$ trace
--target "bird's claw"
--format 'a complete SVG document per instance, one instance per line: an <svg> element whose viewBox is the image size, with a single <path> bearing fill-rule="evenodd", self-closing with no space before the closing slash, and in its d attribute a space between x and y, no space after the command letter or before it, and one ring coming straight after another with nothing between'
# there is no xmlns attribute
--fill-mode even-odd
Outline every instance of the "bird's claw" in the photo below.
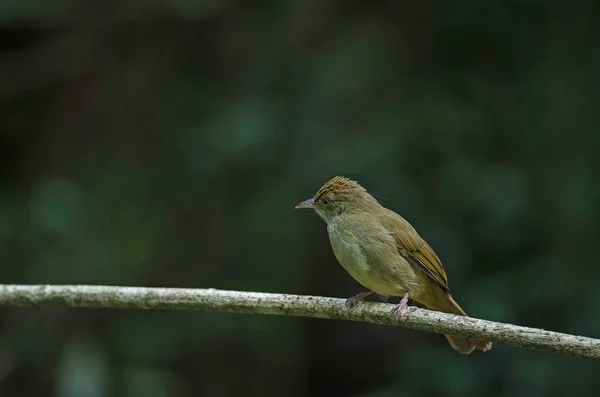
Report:
<svg viewBox="0 0 600 397"><path fill-rule="evenodd" d="M408 308L408 294L407 292L397 305L396 304L392 310L395 314L398 321L404 316L407 314Z"/></svg>
<svg viewBox="0 0 600 397"><path fill-rule="evenodd" d="M359 301L356 297L351 297L347 299L346 298L345 304L346 308L350 309L354 307Z"/></svg>
<svg viewBox="0 0 600 397"><path fill-rule="evenodd" d="M352 297L348 298L345 302L345 306L349 309L353 308L356 304L372 293L372 291L364 291Z"/></svg>

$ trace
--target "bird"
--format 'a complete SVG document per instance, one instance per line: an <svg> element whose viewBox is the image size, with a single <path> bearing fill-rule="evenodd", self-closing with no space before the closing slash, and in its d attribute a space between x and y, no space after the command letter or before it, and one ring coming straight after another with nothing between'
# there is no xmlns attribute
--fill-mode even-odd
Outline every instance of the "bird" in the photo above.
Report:
<svg viewBox="0 0 600 397"><path fill-rule="evenodd" d="M393 309L398 319L406 314L409 299L417 302L432 310L463 316L468 316L453 298L450 292L447 275L437 254L408 221L395 212L383 206L357 182L342 176L335 176L325 183L313 197L296 205L295 209L312 209L326 222L329 239L334 255L343 268L367 290L345 300L346 307L350 309L369 295L373 293L384 296L401 297L400 301ZM445 335L451 347L463 354L468 354L475 350L488 351L492 346L490 342L458 336Z"/></svg>

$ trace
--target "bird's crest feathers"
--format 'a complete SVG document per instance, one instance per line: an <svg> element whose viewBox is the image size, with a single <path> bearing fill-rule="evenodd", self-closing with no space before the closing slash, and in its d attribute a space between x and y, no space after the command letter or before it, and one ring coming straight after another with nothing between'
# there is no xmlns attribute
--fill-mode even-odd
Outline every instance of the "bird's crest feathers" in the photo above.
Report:
<svg viewBox="0 0 600 397"><path fill-rule="evenodd" d="M366 192L366 190L358 183L345 177L339 176L335 176L323 185L315 195L314 198L316 202L323 194L340 194L356 192Z"/></svg>

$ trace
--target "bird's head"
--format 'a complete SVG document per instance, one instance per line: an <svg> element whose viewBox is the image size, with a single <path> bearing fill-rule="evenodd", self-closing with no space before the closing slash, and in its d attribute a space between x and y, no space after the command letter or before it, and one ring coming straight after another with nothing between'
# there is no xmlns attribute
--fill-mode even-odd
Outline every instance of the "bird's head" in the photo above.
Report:
<svg viewBox="0 0 600 397"><path fill-rule="evenodd" d="M345 177L336 176L324 184L313 197L298 204L295 208L298 209L306 208L313 209L328 223L336 217L346 213L358 213L366 211L378 205L377 201L358 183Z"/></svg>

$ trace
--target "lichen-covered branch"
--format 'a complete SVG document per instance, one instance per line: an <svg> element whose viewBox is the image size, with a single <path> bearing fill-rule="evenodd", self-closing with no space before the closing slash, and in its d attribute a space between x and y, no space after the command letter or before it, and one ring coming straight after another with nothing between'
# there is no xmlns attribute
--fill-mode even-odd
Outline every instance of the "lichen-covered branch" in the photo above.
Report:
<svg viewBox="0 0 600 397"><path fill-rule="evenodd" d="M155 288L131 287L71 285L0 285L0 306L31 306L35 307L52 306L102 308L186 310L282 315L367 322L376 324L409 328L417 330L470 337L522 348L594 359L600 359L600 339L572 335L472 318L458 316L411 307L402 319L396 320L389 304L368 302L360 303L350 310L345 307L343 299L325 297L204 289Z"/></svg>

